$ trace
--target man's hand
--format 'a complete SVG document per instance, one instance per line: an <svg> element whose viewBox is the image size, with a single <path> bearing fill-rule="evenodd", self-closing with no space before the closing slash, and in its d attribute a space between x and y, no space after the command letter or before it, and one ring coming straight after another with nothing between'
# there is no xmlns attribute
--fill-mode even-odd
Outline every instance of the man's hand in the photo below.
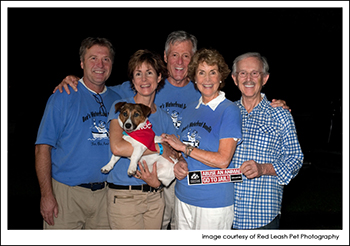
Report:
<svg viewBox="0 0 350 246"><path fill-rule="evenodd" d="M240 170L248 179L257 178L263 175L277 176L277 175L273 166L271 163L267 163L261 164L257 163L253 160L248 160L250 161L246 161L241 165Z"/></svg>
<svg viewBox="0 0 350 246"><path fill-rule="evenodd" d="M185 178L188 174L188 167L187 163L182 156L181 156L179 160L174 166L174 171L175 177L179 180L181 180Z"/></svg>
<svg viewBox="0 0 350 246"><path fill-rule="evenodd" d="M276 100L278 99L272 99L272 101L270 105L273 107L283 107L285 109L289 110L291 113L291 108L290 110L289 106L287 106L285 101L280 99Z"/></svg>
<svg viewBox="0 0 350 246"><path fill-rule="evenodd" d="M63 90L62 88L64 88L68 95L69 93L70 95L70 91L68 85L76 92L77 92L77 88L79 77L77 77L73 75L69 75L57 86L55 88L53 92L54 94L58 89L62 94Z"/></svg>
<svg viewBox="0 0 350 246"><path fill-rule="evenodd" d="M260 177L263 174L262 165L257 163L253 160L248 160L250 161L245 161L240 168L240 171L249 179Z"/></svg>
<svg viewBox="0 0 350 246"><path fill-rule="evenodd" d="M40 206L40 211L43 218L49 225L54 225L54 220L53 216L55 216L56 219L58 216L58 205L56 200L53 195L51 195L47 197L41 197Z"/></svg>

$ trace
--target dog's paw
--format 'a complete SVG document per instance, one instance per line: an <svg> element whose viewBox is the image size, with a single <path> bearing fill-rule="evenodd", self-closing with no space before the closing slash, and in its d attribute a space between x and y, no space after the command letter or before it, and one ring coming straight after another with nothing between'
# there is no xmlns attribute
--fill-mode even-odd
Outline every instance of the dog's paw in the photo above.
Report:
<svg viewBox="0 0 350 246"><path fill-rule="evenodd" d="M106 166L105 166L101 168L101 172L107 174L105 173L109 173L111 169L112 168L110 168Z"/></svg>
<svg viewBox="0 0 350 246"><path fill-rule="evenodd" d="M127 172L129 176L134 176L136 174L136 170L130 169L129 168Z"/></svg>
<svg viewBox="0 0 350 246"><path fill-rule="evenodd" d="M177 157L176 159L172 157L169 156L169 157L173 162L174 166L178 161Z"/></svg>

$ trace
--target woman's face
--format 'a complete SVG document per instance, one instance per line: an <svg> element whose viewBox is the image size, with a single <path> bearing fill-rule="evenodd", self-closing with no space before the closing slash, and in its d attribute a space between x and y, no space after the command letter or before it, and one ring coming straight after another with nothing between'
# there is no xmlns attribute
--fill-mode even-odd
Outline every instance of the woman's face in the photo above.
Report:
<svg viewBox="0 0 350 246"><path fill-rule="evenodd" d="M195 78L196 84L198 88L202 95L202 99L204 103L207 103L218 96L218 92L221 81L221 75L219 72L218 67L216 64L211 66L209 65L205 62L199 64L196 73Z"/></svg>
<svg viewBox="0 0 350 246"><path fill-rule="evenodd" d="M134 70L133 75L133 79L132 81L134 85L136 91L141 95L147 96L150 95L156 91L158 84L161 80L161 74L157 75L156 71L152 66L145 62L138 67Z"/></svg>

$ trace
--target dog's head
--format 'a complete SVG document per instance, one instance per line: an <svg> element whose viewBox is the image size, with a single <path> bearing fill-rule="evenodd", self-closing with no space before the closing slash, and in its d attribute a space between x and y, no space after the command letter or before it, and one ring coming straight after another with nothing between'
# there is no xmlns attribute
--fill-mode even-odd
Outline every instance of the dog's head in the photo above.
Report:
<svg viewBox="0 0 350 246"><path fill-rule="evenodd" d="M120 103L115 104L115 112L120 112L119 117L119 122L124 131L129 132L131 132L135 130L139 125L140 124L146 121L147 117L151 112L151 108L145 105L141 104L135 104L123 102L118 102Z"/></svg>

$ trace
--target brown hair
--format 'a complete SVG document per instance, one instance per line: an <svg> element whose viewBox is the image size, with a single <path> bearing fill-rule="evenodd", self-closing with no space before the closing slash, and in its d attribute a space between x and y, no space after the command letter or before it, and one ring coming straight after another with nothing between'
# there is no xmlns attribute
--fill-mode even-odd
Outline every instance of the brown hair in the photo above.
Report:
<svg viewBox="0 0 350 246"><path fill-rule="evenodd" d="M158 84L157 91L158 91L164 86L165 82L165 78L167 75L167 69L164 63L159 54L150 51L146 49L144 50L139 50L134 53L131 57L128 64L128 76L130 80L131 81L132 81L134 72L137 67L141 66L144 62L148 64L154 68L158 77L161 73L161 80ZM131 83L131 87L134 91L135 89L133 83Z"/></svg>
<svg viewBox="0 0 350 246"><path fill-rule="evenodd" d="M195 82L195 77L199 64L203 63L204 62L211 66L216 65L218 66L218 70L220 74L222 83L220 85L219 89L223 88L225 83L224 81L228 76L230 74L230 70L224 59L224 58L217 50L213 49L207 49L203 48L195 53L191 60L191 61L188 67L188 77L192 80L190 81ZM195 86L196 88L196 83Z"/></svg>
<svg viewBox="0 0 350 246"><path fill-rule="evenodd" d="M93 45L97 45L106 47L109 49L110 57L113 64L114 60L115 52L112 44L109 40L105 38L93 37L88 37L82 41L79 52L81 62L82 61L84 61L84 57L86 53L86 51L92 47Z"/></svg>

